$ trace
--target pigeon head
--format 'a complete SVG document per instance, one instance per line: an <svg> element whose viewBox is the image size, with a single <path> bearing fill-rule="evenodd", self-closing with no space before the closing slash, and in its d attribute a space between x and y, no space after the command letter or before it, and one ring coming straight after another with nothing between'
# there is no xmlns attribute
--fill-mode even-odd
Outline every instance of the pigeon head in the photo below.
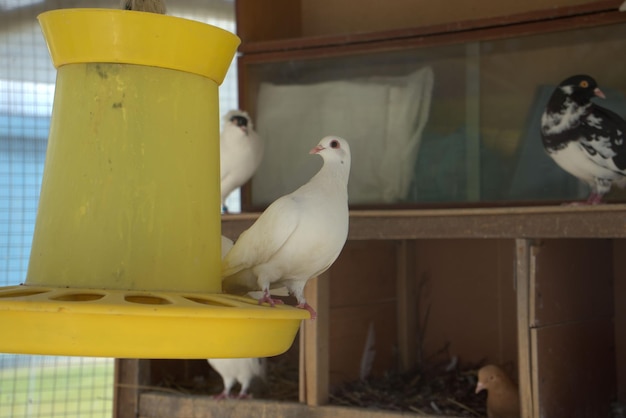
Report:
<svg viewBox="0 0 626 418"><path fill-rule="evenodd" d="M589 102L589 100L595 96L602 98L606 98L604 94L599 88L596 81L591 77L587 75L575 75L564 80L559 86L559 87L566 95L571 97L576 102L581 104Z"/></svg>
<svg viewBox="0 0 626 418"><path fill-rule="evenodd" d="M347 141L342 138L334 136L327 136L320 141L317 146L310 150L310 154L319 154L326 161L336 161L342 164L346 164L348 168L350 165L350 149Z"/></svg>
<svg viewBox="0 0 626 418"><path fill-rule="evenodd" d="M229 120L232 122L237 126L240 127L247 127L248 121L244 116L236 115Z"/></svg>
<svg viewBox="0 0 626 418"><path fill-rule="evenodd" d="M239 110L232 110L225 115L224 118L225 123L229 123L233 126L235 126L239 128L247 134L249 129L252 129L252 122L247 112Z"/></svg>
<svg viewBox="0 0 626 418"><path fill-rule="evenodd" d="M488 365L481 368L478 373L478 382L474 393L478 393L483 390L488 390L510 382L510 380L503 370L498 367L494 365Z"/></svg>

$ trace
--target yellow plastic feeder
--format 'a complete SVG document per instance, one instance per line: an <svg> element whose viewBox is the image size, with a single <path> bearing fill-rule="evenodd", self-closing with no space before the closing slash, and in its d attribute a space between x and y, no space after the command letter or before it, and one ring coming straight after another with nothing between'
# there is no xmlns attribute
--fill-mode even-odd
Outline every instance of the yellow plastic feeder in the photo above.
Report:
<svg viewBox="0 0 626 418"><path fill-rule="evenodd" d="M108 9L69 9L42 13L39 20L58 74L40 201L26 284L0 288L0 352L34 354L150 358L256 357L280 354L291 346L301 320L310 317L307 311L285 306L259 306L255 300L221 294L220 261L221 232L220 215L218 86L223 80L240 40L235 35L212 26L165 15Z"/></svg>

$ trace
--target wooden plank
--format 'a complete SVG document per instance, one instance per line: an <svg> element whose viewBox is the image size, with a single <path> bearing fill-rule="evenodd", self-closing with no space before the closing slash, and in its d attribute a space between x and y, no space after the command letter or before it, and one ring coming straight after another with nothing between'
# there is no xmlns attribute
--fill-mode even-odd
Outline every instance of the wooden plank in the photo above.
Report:
<svg viewBox="0 0 626 418"><path fill-rule="evenodd" d="M292 418L415 418L416 414L407 412L396 412L357 408L326 406L313 407L301 404L288 402L279 402L271 400L230 400L224 401L214 400L204 396L164 394L158 393L144 393L141 398L139 418L163 418L182 417L205 418L220 418L224 417L235 418L263 417ZM424 418L436 418L431 415L419 415ZM447 418L444 416L437 416L437 418Z"/></svg>
<svg viewBox="0 0 626 418"><path fill-rule="evenodd" d="M374 326L375 340L375 356L371 372L372 376L382 376L385 372L397 368L395 344L397 340L396 319L397 308L395 300L365 302L357 306L344 306L331 308L330 346L331 350L330 367L330 387L336 387L342 383L355 381L360 378L361 362L370 326Z"/></svg>
<svg viewBox="0 0 626 418"><path fill-rule="evenodd" d="M286 0L237 0L235 3L235 11L237 26L237 35L245 42L265 41L277 39L289 38L293 38L301 36L301 8L300 1Z"/></svg>
<svg viewBox="0 0 626 418"><path fill-rule="evenodd" d="M262 42L244 42L240 49L246 59L252 56L265 56L265 61L272 53L283 60L285 56L295 58L306 54L311 55L311 50L322 50L327 55L333 51L340 53L355 52L364 50L391 49L394 42L403 43L405 48L413 46L417 43L428 46L438 44L445 38L447 44L482 39L495 39L522 33L553 31L565 28L577 28L597 22L599 17L617 19L623 18L617 11L620 0L590 2L583 5L567 7L548 7L542 10L520 13L508 13L504 15L479 19L471 18L472 14L466 14L464 20L454 19L450 22L388 30L370 31L354 31L346 33L304 37L290 37Z"/></svg>
<svg viewBox="0 0 626 418"><path fill-rule="evenodd" d="M518 376L520 395L521 418L533 418L532 368L530 334L530 299L531 255L531 248L530 241L526 239L517 239L515 243L516 248L515 265L515 272L517 296L517 319L518 363Z"/></svg>
<svg viewBox="0 0 626 418"><path fill-rule="evenodd" d="M537 382L536 417L569 417L592 418L609 416L610 405L615 396L615 372L614 329L611 317L532 329L537 341L537 369L539 373Z"/></svg>
<svg viewBox="0 0 626 418"><path fill-rule="evenodd" d="M626 240L621 239L619 240L614 240L613 254L615 283L614 287L615 325L616 369L617 387L617 400L622 403L626 403L626 255Z"/></svg>
<svg viewBox="0 0 626 418"><path fill-rule="evenodd" d="M611 401L615 396L616 389L614 324L613 319L613 244L606 240L582 240L560 239L556 240L542 240L533 253L534 262L531 262L531 316L530 320L533 379L534 416L559 416L588 417L607 416Z"/></svg>
<svg viewBox="0 0 626 418"><path fill-rule="evenodd" d="M555 324L587 319L600 316L609 317L613 315L613 258L612 242L608 240L560 240L543 240L537 255L536 276L533 290L534 304L534 312L532 326L539 327L544 325Z"/></svg>
<svg viewBox="0 0 626 418"><path fill-rule="evenodd" d="M331 268L332 278L330 282L330 298L331 308L362 305L383 300L396 300L396 243L392 241L373 240L365 241L348 241L344 247L340 255Z"/></svg>
<svg viewBox="0 0 626 418"><path fill-rule="evenodd" d="M520 12L537 15L539 11L547 12L550 16L557 17L565 9L583 3L588 3L593 0L528 0L522 3L505 3L495 0L482 0L480 9L474 7L463 0L448 0L446 8L442 8L436 3L426 0L393 0L393 7L376 0L343 0L339 2L331 0L303 0L303 29L305 35L316 36L331 34L358 33L420 27L453 22L461 26L470 19L476 20L499 16L500 21L510 19L512 15L519 16ZM452 30L457 29L450 24Z"/></svg>
<svg viewBox="0 0 626 418"><path fill-rule="evenodd" d="M538 240L533 240L530 252L530 276L528 294L529 292L529 301L530 305L529 310L530 314L528 320L528 329L530 336L530 347L531 361L530 365L531 379L532 403L532 417L537 418L541 417L540 413L539 392L539 382L541 377L538 367L539 362L538 358L537 341L537 334L533 328L535 320L537 303L536 302L536 293L535 291L537 279L537 258L541 248L542 242Z"/></svg>
<svg viewBox="0 0 626 418"><path fill-rule="evenodd" d="M300 401L311 406L322 405L328 403L329 391L329 301L329 279L330 273L326 272L321 277L310 280L305 289L305 296L309 304L317 310L318 316L316 320L306 320L302 322L300 333Z"/></svg>
<svg viewBox="0 0 626 418"><path fill-rule="evenodd" d="M115 381L113 414L115 418L133 418L137 417L139 410L139 400L141 392L149 382L150 372L150 360L128 359L116 359L114 381Z"/></svg>
<svg viewBox="0 0 626 418"><path fill-rule="evenodd" d="M397 302L397 322L399 367L400 371L406 372L416 367L417 363L417 355L418 347L417 343L419 294L418 293L416 265L416 244L414 240L404 240L399 242L397 253L397 282L396 286Z"/></svg>
<svg viewBox="0 0 626 418"><path fill-rule="evenodd" d="M347 241L341 254L331 268L332 280L330 280L330 315L332 319L329 331L329 342L332 355L330 359L330 386L359 379L361 360L370 326L374 326L375 342L375 356L371 373L377 377L386 371L397 367L397 358L394 353L397 340L397 275L396 271L397 257L397 243L392 241Z"/></svg>
<svg viewBox="0 0 626 418"><path fill-rule="evenodd" d="M477 362L486 360L498 364L515 363L517 358L516 333L516 297L513 285L514 241L508 240L417 240L417 275L422 296L419 315L422 340L417 342L423 346L423 358L432 361L450 362L450 356L456 356L463 362Z"/></svg>
<svg viewBox="0 0 626 418"><path fill-rule="evenodd" d="M349 240L391 240L440 238L626 238L626 204L610 204L594 206L557 206L459 209L355 210L351 211ZM222 215L222 233L230 238L236 238L256 220L260 213Z"/></svg>

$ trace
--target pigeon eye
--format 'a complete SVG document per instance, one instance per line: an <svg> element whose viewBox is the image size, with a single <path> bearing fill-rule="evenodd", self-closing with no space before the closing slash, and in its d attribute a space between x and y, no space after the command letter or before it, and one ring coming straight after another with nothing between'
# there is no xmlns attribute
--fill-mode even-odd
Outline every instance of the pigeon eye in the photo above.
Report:
<svg viewBox="0 0 626 418"><path fill-rule="evenodd" d="M579 83L580 87L585 88L587 88L589 85L588 81L584 80Z"/></svg>
<svg viewBox="0 0 626 418"><path fill-rule="evenodd" d="M339 148L340 144L339 146L339 141L335 140L332 140L330 144L330 147L334 149Z"/></svg>

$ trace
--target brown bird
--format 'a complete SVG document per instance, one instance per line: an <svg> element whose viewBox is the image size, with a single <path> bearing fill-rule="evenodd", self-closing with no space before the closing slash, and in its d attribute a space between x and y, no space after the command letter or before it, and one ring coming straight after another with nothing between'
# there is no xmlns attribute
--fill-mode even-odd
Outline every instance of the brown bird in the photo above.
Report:
<svg viewBox="0 0 626 418"><path fill-rule="evenodd" d="M121 0L121 8L125 10L130 10L162 14L166 14L166 8L164 0Z"/></svg>
<svg viewBox="0 0 626 418"><path fill-rule="evenodd" d="M478 381L475 392L478 393L483 390L488 390L487 401L487 418L520 418L520 403L518 389L516 385L506 374L502 369L494 365L486 365L479 370L478 375Z"/></svg>

